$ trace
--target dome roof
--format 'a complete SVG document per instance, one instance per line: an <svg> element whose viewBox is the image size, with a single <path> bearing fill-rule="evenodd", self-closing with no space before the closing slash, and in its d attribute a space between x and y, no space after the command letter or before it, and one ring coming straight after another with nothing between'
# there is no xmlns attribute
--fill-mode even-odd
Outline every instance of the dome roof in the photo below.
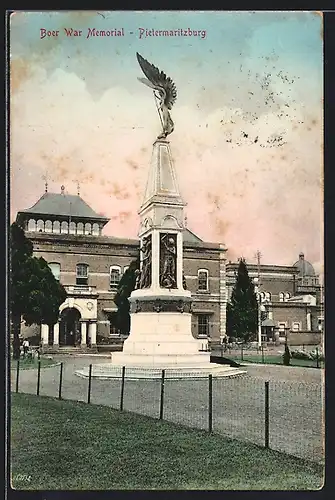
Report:
<svg viewBox="0 0 335 500"><path fill-rule="evenodd" d="M305 276L315 276L315 271L311 263L304 259L304 254L300 252L299 256L299 260L293 264L294 266L298 268L300 277Z"/></svg>

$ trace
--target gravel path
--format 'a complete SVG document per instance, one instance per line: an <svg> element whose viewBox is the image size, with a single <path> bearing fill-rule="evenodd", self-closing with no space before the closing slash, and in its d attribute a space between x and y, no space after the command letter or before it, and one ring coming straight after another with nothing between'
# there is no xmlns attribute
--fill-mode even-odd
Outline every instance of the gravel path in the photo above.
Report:
<svg viewBox="0 0 335 500"><path fill-rule="evenodd" d="M261 365L247 365L247 375L230 379L213 379L213 431L229 437L264 445L265 428L264 417L265 381L269 380L269 424L270 448L314 461L321 461L323 457L322 442L323 387L322 380L322 370L308 368ZM166 379L164 390L164 419L192 427L208 430L208 380L170 380ZM125 380L124 395L124 410L143 414L159 419L161 386L159 380L147 381ZM74 371L90 364L110 362L107 358L92 357L54 356L55 361L63 361L63 373L62 398L87 402L88 380L77 376ZM91 392L91 403L120 408L121 380L102 380L92 379ZM41 369L40 395L58 397L60 369L60 365ZM20 373L19 392L36 394L37 380L37 370L24 370ZM13 369L11 383L13 392L15 390L16 374Z"/></svg>

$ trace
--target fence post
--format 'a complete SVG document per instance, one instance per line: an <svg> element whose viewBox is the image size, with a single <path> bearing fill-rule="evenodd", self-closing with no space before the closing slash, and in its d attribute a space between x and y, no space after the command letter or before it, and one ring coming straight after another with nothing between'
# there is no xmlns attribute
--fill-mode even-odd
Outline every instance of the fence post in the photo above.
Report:
<svg viewBox="0 0 335 500"><path fill-rule="evenodd" d="M161 385L160 404L160 412L159 419L162 420L163 418L164 400L164 390L165 374L165 370L163 369L162 368Z"/></svg>
<svg viewBox="0 0 335 500"><path fill-rule="evenodd" d="M123 366L122 369L121 389L120 402L120 411L123 411L123 405L124 395L124 391L125 373L125 366Z"/></svg>
<svg viewBox="0 0 335 500"><path fill-rule="evenodd" d="M264 347L262 343L261 347L262 359L262 364L264 364Z"/></svg>
<svg viewBox="0 0 335 500"><path fill-rule="evenodd" d="M63 362L61 362L60 366L60 370L59 387L59 395L58 397L60 401L62 398L62 387L63 371Z"/></svg>
<svg viewBox="0 0 335 500"><path fill-rule="evenodd" d="M209 389L208 394L209 399L208 402L208 429L209 433L212 433L213 424L212 420L213 400L212 380L212 374L209 374L209 378L208 380L209 384L208 389Z"/></svg>
<svg viewBox="0 0 335 500"><path fill-rule="evenodd" d="M20 359L18 359L17 362L16 380L16 393L18 393L19 389L19 373Z"/></svg>
<svg viewBox="0 0 335 500"><path fill-rule="evenodd" d="M37 380L37 393L36 391L37 396L39 396L40 390L40 378L41 362L39 358L38 363Z"/></svg>
<svg viewBox="0 0 335 500"><path fill-rule="evenodd" d="M243 362L243 344L241 344L241 359Z"/></svg>
<svg viewBox="0 0 335 500"><path fill-rule="evenodd" d="M317 346L316 349L316 367L319 368L319 351Z"/></svg>
<svg viewBox="0 0 335 500"><path fill-rule="evenodd" d="M92 368L92 364L90 364L89 367L89 372L88 389L88 396L87 403L90 404L91 388L91 382Z"/></svg>
<svg viewBox="0 0 335 500"><path fill-rule="evenodd" d="M269 381L265 381L265 448L269 448Z"/></svg>

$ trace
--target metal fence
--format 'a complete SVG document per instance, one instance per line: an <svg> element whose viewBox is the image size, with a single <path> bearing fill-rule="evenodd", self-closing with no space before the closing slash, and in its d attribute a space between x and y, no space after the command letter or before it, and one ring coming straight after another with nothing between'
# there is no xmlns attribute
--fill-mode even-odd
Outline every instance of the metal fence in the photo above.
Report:
<svg viewBox="0 0 335 500"><path fill-rule="evenodd" d="M52 397L67 400L83 401L92 404L105 405L123 411L128 411L204 430L239 440L245 441L317 462L323 462L324 457L323 448L323 391L322 384L307 384L302 382L268 381L247 375L231 378L226 377L216 378L211 375L201 379L178 379L169 375L168 370L162 370L161 378L152 380L137 380L127 377L127 369L120 370L120 379L101 379L94 377L94 365L90 365L87 378L80 377L75 374L77 367L70 363L60 362L48 367L42 367L39 361L37 369L21 370L18 361L16 367L12 369L11 384L11 391Z"/></svg>

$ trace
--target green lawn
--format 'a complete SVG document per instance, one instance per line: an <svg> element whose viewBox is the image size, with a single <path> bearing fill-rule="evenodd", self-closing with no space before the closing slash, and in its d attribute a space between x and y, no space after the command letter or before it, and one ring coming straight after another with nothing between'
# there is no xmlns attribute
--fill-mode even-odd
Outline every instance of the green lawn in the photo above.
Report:
<svg viewBox="0 0 335 500"><path fill-rule="evenodd" d="M264 362L261 354L249 354L245 351L243 354L243 360L241 359L241 355L231 355L227 354L228 359L231 359L243 363L243 361L248 362L254 363L275 364L283 365L282 355L267 355L269 356L264 355ZM291 358L290 362L290 366L311 367L317 367L316 360L307 360ZM319 368L323 368L324 364L323 362L319 361Z"/></svg>
<svg viewBox="0 0 335 500"><path fill-rule="evenodd" d="M130 413L122 412L106 407L71 401L60 401L56 399L23 394L11 394L11 444L12 484L15 489L73 489L86 490L147 489L206 490L309 490L320 489L323 479L323 471L321 466L277 452L223 437Z"/></svg>
<svg viewBox="0 0 335 500"><path fill-rule="evenodd" d="M36 357L35 359L29 358L23 358L25 359L20 359L19 368L19 370L26 369L37 369L38 367L38 360ZM56 361L42 357L40 359L41 363L41 367L45 367L47 366L54 365ZM17 361L12 359L11 360L11 369L15 370L16 372L17 366Z"/></svg>

